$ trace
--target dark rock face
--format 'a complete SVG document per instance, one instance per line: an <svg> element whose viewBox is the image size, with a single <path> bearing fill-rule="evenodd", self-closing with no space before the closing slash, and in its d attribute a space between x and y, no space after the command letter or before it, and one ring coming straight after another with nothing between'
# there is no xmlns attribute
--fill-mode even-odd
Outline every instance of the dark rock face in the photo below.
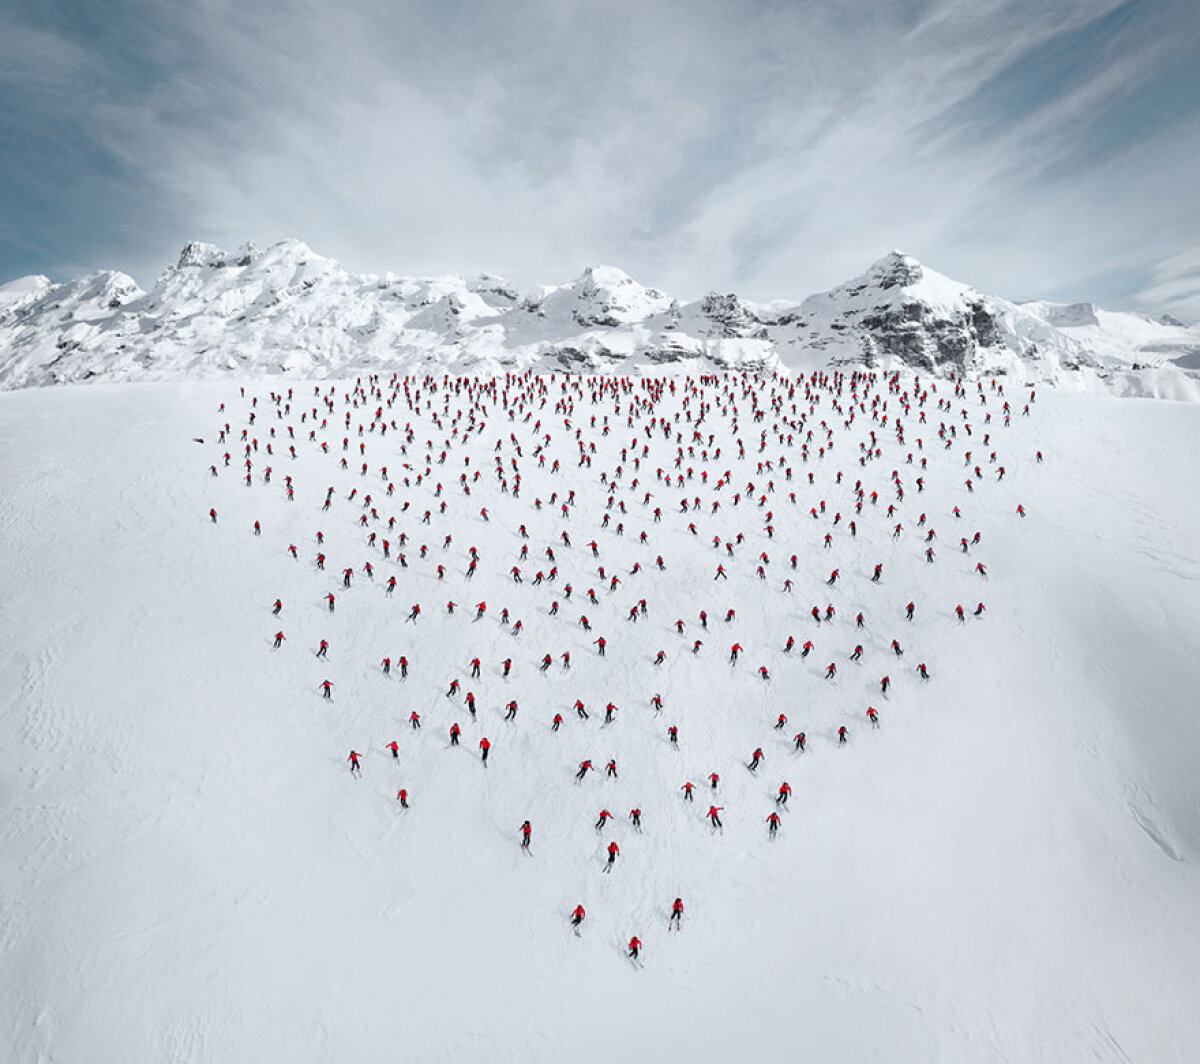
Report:
<svg viewBox="0 0 1200 1064"><path fill-rule="evenodd" d="M916 284L922 279L923 273L919 263L898 253L894 253L877 263L877 276L879 286L885 290L898 286L906 286Z"/></svg>
<svg viewBox="0 0 1200 1064"><path fill-rule="evenodd" d="M868 331L877 351L901 359L913 367L929 372L951 367L956 373L964 371L978 348L992 347L999 343L1000 335L996 319L982 300L969 305L967 313L938 318L926 304L916 301L906 302L894 310L865 315L860 321L861 327Z"/></svg>
<svg viewBox="0 0 1200 1064"><path fill-rule="evenodd" d="M717 293L710 293L702 300L700 308L702 314L714 324L713 334L726 338L732 338L765 335L760 322L741 302L735 294L721 295Z"/></svg>

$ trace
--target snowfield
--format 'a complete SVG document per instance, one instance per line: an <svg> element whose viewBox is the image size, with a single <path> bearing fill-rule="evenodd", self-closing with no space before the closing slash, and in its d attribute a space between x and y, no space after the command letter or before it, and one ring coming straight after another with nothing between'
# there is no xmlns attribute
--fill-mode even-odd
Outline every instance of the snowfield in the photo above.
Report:
<svg viewBox="0 0 1200 1064"><path fill-rule="evenodd" d="M1200 1044L1200 799L1195 768L1200 747L1200 407L980 380L765 376L402 378L373 380L113 385L0 393L0 537L5 549L0 670L0 1021L6 1062L595 1061L1031 1061L1187 1062ZM775 840L766 828L782 782L793 788ZM674 898L686 904L681 930L667 930ZM577 937L568 920L577 903L588 911ZM638 965L625 955L632 935L644 943Z"/></svg>

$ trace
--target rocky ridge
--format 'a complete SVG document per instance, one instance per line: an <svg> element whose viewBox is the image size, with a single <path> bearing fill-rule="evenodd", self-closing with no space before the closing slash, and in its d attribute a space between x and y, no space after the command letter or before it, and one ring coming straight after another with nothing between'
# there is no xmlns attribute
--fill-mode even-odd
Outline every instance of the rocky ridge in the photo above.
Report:
<svg viewBox="0 0 1200 1064"><path fill-rule="evenodd" d="M61 383L284 375L323 378L374 372L488 373L531 370L585 373L638 373L680 369L805 373L832 367L911 368L935 375L1005 373L1035 380L1100 387L1121 394L1200 399L1200 329L1140 315L1104 311L1089 304L1015 303L953 281L897 250L876 261L863 275L799 302L755 303L717 292L684 304L612 267L590 266L571 282L523 293L503 279L353 274L294 239L260 249L249 243L231 253L209 244L190 243L147 292L120 271L101 271L58 285L34 276L0 285L0 389Z"/></svg>

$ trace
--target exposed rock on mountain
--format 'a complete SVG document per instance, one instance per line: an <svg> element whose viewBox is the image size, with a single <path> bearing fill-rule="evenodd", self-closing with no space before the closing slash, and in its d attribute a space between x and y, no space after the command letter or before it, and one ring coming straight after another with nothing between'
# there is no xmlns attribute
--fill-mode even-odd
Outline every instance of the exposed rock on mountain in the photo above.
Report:
<svg viewBox="0 0 1200 1064"><path fill-rule="evenodd" d="M883 369L906 365L933 374L1013 373L1041 380L1097 383L1123 394L1199 397L1200 329L1134 314L1110 313L1088 304L1016 303L979 293L896 251L874 263L863 275L798 303L752 304L729 292L683 304L612 267L590 266L571 282L524 292L494 275L422 278L352 274L293 239L262 250L249 243L230 253L207 243L191 242L148 292L123 273L102 271L60 285L34 276L0 286L0 387L11 388L87 380L140 380L284 374L320 378L365 372L554 370L627 373L688 367L759 372L804 372L855 365Z"/></svg>

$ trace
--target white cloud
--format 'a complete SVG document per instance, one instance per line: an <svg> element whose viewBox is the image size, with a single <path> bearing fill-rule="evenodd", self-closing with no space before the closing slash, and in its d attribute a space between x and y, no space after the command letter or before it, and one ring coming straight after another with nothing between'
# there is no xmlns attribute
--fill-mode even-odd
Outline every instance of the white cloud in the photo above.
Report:
<svg viewBox="0 0 1200 1064"><path fill-rule="evenodd" d="M147 209L110 223L123 261L107 262L149 278L185 239L200 238L227 245L297 236L356 270L500 272L523 284L563 280L591 261L617 263L644 281L689 298L713 287L758 298L795 297L837 283L896 245L982 288L1017 295L1062 293L1098 274L1097 257L1110 256L1108 281L1178 249L1178 224L1198 165L1164 141L1158 148L1180 171L1152 202L1113 204L1126 187L1146 196L1157 187L1130 150L1091 160L1090 120L1196 41L1198 18L1185 3L1164 15L1117 3L948 0L900 4L615 2L602 6L553 0L496 3L295 2L211 0L193 6L143 0L123 50L38 38L62 71L90 85L70 121L123 168ZM1032 55L1046 82L1040 95L1022 96L1025 79L1004 80ZM1088 30L1111 11L1113 28L1092 42ZM1182 142L1199 129L1191 113ZM1154 231L1139 248L1136 232ZM145 67L125 69L130 54Z"/></svg>

